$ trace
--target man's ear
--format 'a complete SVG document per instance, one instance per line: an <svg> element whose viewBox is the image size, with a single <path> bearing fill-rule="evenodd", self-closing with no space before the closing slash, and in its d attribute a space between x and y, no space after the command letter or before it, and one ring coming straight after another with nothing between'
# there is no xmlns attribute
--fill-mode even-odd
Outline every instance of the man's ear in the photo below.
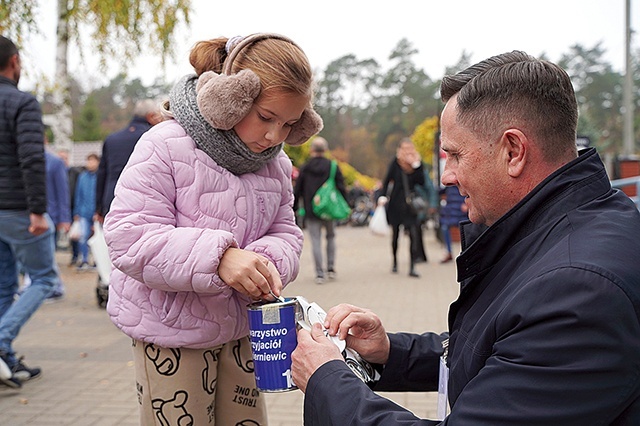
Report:
<svg viewBox="0 0 640 426"><path fill-rule="evenodd" d="M502 143L506 150L508 164L507 165L507 171L511 177L517 177L522 174L527 161L529 145L529 141L526 135L521 131L517 129L507 129L502 136Z"/></svg>

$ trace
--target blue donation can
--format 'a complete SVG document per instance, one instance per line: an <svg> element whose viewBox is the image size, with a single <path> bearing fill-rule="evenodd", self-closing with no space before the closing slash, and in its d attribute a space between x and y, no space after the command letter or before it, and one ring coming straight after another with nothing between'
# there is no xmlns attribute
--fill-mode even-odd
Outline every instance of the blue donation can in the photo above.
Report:
<svg viewBox="0 0 640 426"><path fill-rule="evenodd" d="M284 302L265 303L261 302L255 303L248 306L250 337L257 388L264 392L279 392L297 389L291 378L291 354L297 346L297 321L302 317L300 306L295 298L286 298Z"/></svg>

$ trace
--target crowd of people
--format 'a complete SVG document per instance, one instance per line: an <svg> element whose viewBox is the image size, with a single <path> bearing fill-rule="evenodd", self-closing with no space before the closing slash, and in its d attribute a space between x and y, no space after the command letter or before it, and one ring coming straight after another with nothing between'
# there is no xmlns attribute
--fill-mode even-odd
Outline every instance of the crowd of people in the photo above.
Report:
<svg viewBox="0 0 640 426"><path fill-rule="evenodd" d="M502 424L633 425L640 423L640 266L635 262L640 250L640 214L630 198L612 187L596 149L576 149L577 103L569 75L557 65L516 50L488 58L442 80L441 147L446 157L439 191L410 138L402 138L379 189L372 194L346 187L343 174L328 157L329 142L319 135L324 122L313 107L313 72L305 52L292 40L280 34L258 33L243 37L221 37L195 43L189 59L194 71L176 82L160 112L150 103L136 105L135 117L126 128L104 140L102 155L90 154L83 170L74 172L47 151L40 107L35 97L17 89L21 68L19 51L9 39L0 36L0 274L0 383L16 389L42 371L26 365L12 346L21 328L48 296L64 293L55 260L56 233L71 233L76 222L80 229L72 259L80 270L90 267L87 244L94 221L102 223L113 267L107 311L114 325L131 339L141 424L268 424L265 401L256 387L246 307L252 303L273 303L298 276L305 229L311 238L315 283L336 278L336 222L314 214L316 191L329 179L335 179L336 195L352 202L364 196L384 204L391 235L391 275L379 280L390 283L399 271L398 252L401 232L409 236L409 276L419 280L417 265L428 261L423 240L425 225L436 216L445 250L441 263L455 262L460 286L459 298L450 306L448 330L418 333L387 332L378 316L366 308L342 303L330 309L324 322L297 331L297 346L290 359L293 382L304 394L304 425L453 424L494 425ZM439 391L438 419L422 419L375 392L380 391ZM375 381L366 383L344 362L343 354L327 335L338 337L375 369ZM292 164L282 147L310 141L311 155L292 186ZM238 388L251 392L252 404L235 404ZM460 230L461 253L457 256L452 247L452 227ZM19 294L19 273L30 279ZM322 229L326 236L326 254L322 249Z"/></svg>
<svg viewBox="0 0 640 426"><path fill-rule="evenodd" d="M50 143L50 129L43 124L41 106L35 97L17 88L22 71L19 49L10 39L0 35L0 193L0 385L19 389L23 383L41 375L40 367L28 367L21 356L16 355L13 344L21 329L43 302L60 300L66 293L55 254L57 250L70 250L71 259L69 265L79 272L93 269L88 242L92 232L94 221L103 214L95 196L113 191L113 187L100 189L98 180L100 157L97 153L88 154L85 166L70 165L69 151L63 149L55 151ZM149 120L158 120L159 107L149 100L139 102L134 111L136 123L147 119L145 113L154 112ZM110 139L123 139L122 133L118 133ZM145 122L144 132L154 123ZM137 132L133 144L142 133ZM120 156L125 150L118 148ZM131 132L128 127L123 133Z"/></svg>

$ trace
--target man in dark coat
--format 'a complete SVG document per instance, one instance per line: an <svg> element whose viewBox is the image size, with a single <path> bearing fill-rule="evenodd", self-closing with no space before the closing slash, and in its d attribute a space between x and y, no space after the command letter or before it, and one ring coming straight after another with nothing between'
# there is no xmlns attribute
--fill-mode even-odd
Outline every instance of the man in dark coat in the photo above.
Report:
<svg viewBox="0 0 640 426"><path fill-rule="evenodd" d="M447 155L442 179L444 185L456 185L466 200L470 222L462 223L462 253L456 260L461 287L459 298L450 306L448 334L386 333L379 318L368 310L342 304L329 310L326 321L329 335L337 335L381 371L381 380L373 386L375 391L441 391L440 420L424 420L376 394L350 371L319 325L298 333L298 347L292 355L293 381L305 392L304 425L548 425L640 425L640 213L628 196L612 187L595 148L576 153L577 102L569 76L556 65L515 50L486 60L442 81L441 94L446 104L441 116L442 146Z"/></svg>
<svg viewBox="0 0 640 426"><path fill-rule="evenodd" d="M324 138L317 136L311 141L310 150L310 159L301 167L294 191L294 208L300 205L300 200L304 209L304 224L310 235L316 275L315 282L321 285L325 279L325 270L323 266L322 241L322 227L326 233L327 278L336 279L335 262L336 251L335 240L335 221L319 219L313 212L312 200L315 193L329 177L331 168L331 161L324 156L328 150L328 142ZM347 195L344 183L344 177L337 166L335 177L336 187L346 200Z"/></svg>
<svg viewBox="0 0 640 426"><path fill-rule="evenodd" d="M124 128L107 136L103 144L101 160L97 174L96 195L96 220L102 222L109 209L114 197L115 186L119 177L134 149L135 145L141 136L155 124L161 121L160 107L157 103L149 99L145 99L137 102L134 109L134 115L130 123Z"/></svg>
<svg viewBox="0 0 640 426"><path fill-rule="evenodd" d="M40 368L29 368L16 356L12 344L21 329L51 292L57 281L55 266L53 236L54 226L47 212L44 136L41 107L35 97L16 88L22 71L19 51L11 40L0 35L0 383L13 388L20 388L23 382L41 374ZM15 297L19 290L18 264L31 279L31 283L16 301Z"/></svg>

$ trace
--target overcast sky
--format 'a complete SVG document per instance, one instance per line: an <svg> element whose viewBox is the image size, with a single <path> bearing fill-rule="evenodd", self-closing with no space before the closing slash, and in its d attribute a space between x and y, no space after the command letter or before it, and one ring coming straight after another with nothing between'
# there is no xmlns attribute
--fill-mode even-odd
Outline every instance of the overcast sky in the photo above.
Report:
<svg viewBox="0 0 640 426"><path fill-rule="evenodd" d="M323 70L328 63L346 54L355 54L358 59L375 59L385 67L388 55L402 38L407 38L419 52L413 61L433 79L442 78L446 66L455 65L464 49L472 55L472 61L476 62L492 55L516 49L538 56L544 52L551 61L556 61L576 42L590 49L600 41L606 52L605 58L620 72L624 72L625 38L625 0L483 0L395 0L391 1L335 0L320 0L313 2L301 0L223 0L192 0L193 12L189 28L182 28L177 37L176 61L169 61L164 71L156 58L141 56L129 70L129 77L140 77L146 85L159 76L170 82L192 71L188 61L188 52L196 41L221 36L245 35L256 32L276 32L289 36L305 50L314 69ZM43 73L52 79L55 67L55 29L56 1L42 0L39 20L43 35L32 37L24 48L26 74L21 81L21 89L32 88L34 77ZM90 59L81 64L76 49L70 48L70 71L75 76L92 76L92 84L105 84L119 72L115 65L104 75L95 69L97 62ZM633 51L640 47L640 0L631 0L632 27L637 31L632 40Z"/></svg>

